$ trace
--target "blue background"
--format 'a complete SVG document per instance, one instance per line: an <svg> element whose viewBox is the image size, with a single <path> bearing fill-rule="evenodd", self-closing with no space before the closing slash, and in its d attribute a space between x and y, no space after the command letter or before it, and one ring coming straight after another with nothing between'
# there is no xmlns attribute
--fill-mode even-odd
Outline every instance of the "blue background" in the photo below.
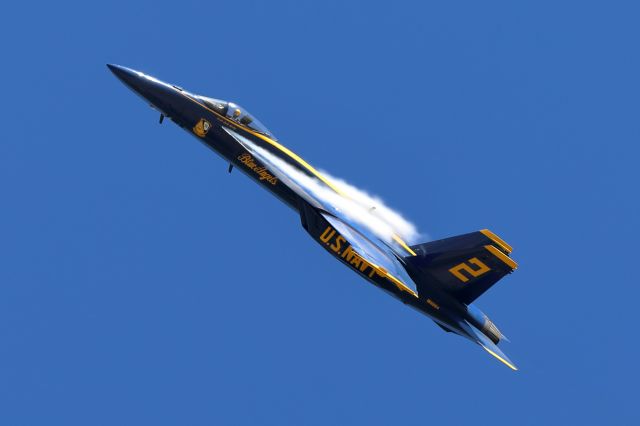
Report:
<svg viewBox="0 0 640 426"><path fill-rule="evenodd" d="M0 20L2 95L0 114L0 424L176 424L282 425L373 424L638 424L638 255L639 29L635 2L253 2L12 2L4 5ZM239 173L227 174L225 163L171 123L157 124L158 116L110 74L106 62L130 66L197 93L236 101L250 110L288 146L311 163L379 195L434 239L488 227L511 244L520 268L489 291L478 303L514 342L503 347L521 369L515 373L467 341L444 333L428 320L372 287L330 257L304 233L295 214Z"/></svg>

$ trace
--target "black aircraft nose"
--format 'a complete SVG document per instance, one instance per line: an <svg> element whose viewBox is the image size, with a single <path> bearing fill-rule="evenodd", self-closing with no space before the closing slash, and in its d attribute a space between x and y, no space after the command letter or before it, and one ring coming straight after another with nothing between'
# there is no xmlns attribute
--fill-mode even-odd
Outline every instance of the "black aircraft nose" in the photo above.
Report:
<svg viewBox="0 0 640 426"><path fill-rule="evenodd" d="M114 75L124 83L130 86L134 86L136 79L140 78L140 74L133 70L119 65L111 64L107 64L107 66Z"/></svg>
<svg viewBox="0 0 640 426"><path fill-rule="evenodd" d="M131 89L140 95L148 99L151 94L155 82L146 77L143 73L123 66L112 64L107 64L107 66L110 70L117 78Z"/></svg>
<svg viewBox="0 0 640 426"><path fill-rule="evenodd" d="M184 102L184 96L180 95L178 90L174 87L155 78L138 71L118 65L112 64L107 64L107 66L114 75L134 92L150 103L158 110L162 112L169 117L174 118L181 109Z"/></svg>

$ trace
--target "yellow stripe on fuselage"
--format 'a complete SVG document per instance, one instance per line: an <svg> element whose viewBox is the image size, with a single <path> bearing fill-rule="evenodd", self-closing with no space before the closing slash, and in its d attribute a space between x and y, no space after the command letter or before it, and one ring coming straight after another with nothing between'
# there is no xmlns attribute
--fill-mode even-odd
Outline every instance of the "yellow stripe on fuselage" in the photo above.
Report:
<svg viewBox="0 0 640 426"><path fill-rule="evenodd" d="M346 198L350 198L308 163L292 151L276 141L261 133L255 131L245 126L222 115L210 108L194 99L182 92L178 92L188 99L209 111L226 122L233 126L238 127L270 144L296 161L321 181L338 194ZM400 246L413 256L417 254L398 236L394 234L393 238Z"/></svg>
<svg viewBox="0 0 640 426"><path fill-rule="evenodd" d="M187 95L181 92L180 92L183 96L202 107L203 107L232 126L238 127L251 134L263 140L286 154L297 162L337 193L345 197L347 196L343 193L308 163L296 154L281 144L261 133L253 130L241 124L222 115L210 108Z"/></svg>

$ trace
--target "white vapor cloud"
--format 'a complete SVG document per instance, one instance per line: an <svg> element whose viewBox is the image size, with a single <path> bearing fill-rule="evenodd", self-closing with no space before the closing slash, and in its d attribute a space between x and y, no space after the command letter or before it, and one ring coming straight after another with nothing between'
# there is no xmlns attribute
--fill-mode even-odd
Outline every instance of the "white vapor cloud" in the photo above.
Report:
<svg viewBox="0 0 640 426"><path fill-rule="evenodd" d="M415 224L404 218L402 214L386 205L380 197L371 194L348 183L342 179L334 177L323 171L321 173L342 192L356 204L366 209L369 214L377 218L390 226L397 235L409 242L416 242L420 235Z"/></svg>

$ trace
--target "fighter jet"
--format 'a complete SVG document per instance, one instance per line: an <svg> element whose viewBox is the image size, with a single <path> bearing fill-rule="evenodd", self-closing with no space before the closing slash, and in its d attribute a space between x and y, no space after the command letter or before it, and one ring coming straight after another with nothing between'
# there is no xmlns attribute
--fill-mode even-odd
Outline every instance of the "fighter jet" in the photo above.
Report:
<svg viewBox="0 0 640 426"><path fill-rule="evenodd" d="M235 167L277 197L299 214L302 226L327 252L370 283L430 318L445 331L460 335L479 345L513 370L518 369L497 346L505 337L491 320L472 303L499 280L516 269L517 265L510 257L512 247L488 229L410 246L392 229L382 232L370 222L384 221L376 216L376 206L361 206L343 186L324 175L284 145L246 109L235 103L190 93L179 86L166 83L139 71L109 63L108 68L127 86L160 114L159 123L168 118L224 158L229 165L229 174ZM354 214L353 207L361 209Z"/></svg>

